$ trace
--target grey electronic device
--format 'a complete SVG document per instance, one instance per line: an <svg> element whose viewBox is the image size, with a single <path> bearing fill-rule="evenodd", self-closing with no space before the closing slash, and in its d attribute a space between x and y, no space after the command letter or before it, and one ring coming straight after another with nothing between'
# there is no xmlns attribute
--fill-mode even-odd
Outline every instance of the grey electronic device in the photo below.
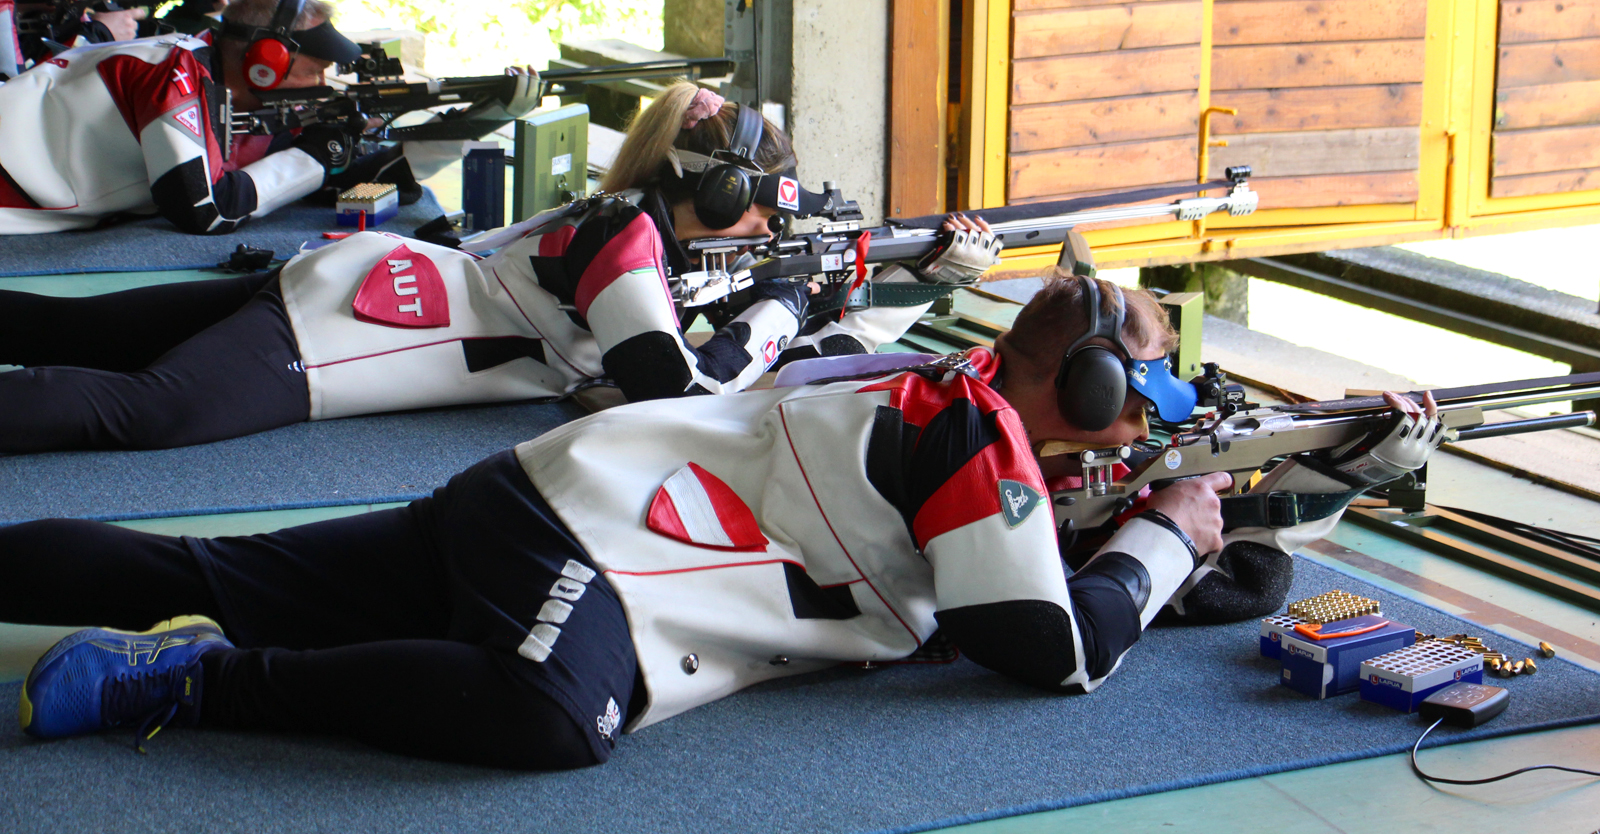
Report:
<svg viewBox="0 0 1600 834"><path fill-rule="evenodd" d="M514 140L513 222L518 222L541 212L587 195L588 173L587 161L589 112L586 104L571 104L551 110L538 111L516 122Z"/></svg>

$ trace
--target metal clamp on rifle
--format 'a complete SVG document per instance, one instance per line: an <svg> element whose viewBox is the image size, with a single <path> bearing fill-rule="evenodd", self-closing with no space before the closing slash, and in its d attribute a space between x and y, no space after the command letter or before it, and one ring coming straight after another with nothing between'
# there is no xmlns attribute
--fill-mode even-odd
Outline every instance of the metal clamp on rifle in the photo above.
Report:
<svg viewBox="0 0 1600 834"><path fill-rule="evenodd" d="M691 253L698 256L703 269L668 277L668 285L674 300L687 307L703 306L725 298L732 293L748 288L753 282L749 270L732 270L743 249L767 241L764 237L720 238L689 241L686 247Z"/></svg>

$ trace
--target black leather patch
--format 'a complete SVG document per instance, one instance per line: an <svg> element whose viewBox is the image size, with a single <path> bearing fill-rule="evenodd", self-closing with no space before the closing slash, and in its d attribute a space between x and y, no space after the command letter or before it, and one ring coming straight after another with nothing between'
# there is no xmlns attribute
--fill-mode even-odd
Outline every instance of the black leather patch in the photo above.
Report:
<svg viewBox="0 0 1600 834"><path fill-rule="evenodd" d="M1029 684L1060 692L1062 683L1077 667L1071 621L1060 605L1040 600L1015 600L962 607L937 612L935 616L942 630L968 658L987 668Z"/></svg>
<svg viewBox="0 0 1600 834"><path fill-rule="evenodd" d="M826 356L859 355L868 353L867 349L854 337L843 334L835 334L821 339L819 354Z"/></svg>
<svg viewBox="0 0 1600 834"><path fill-rule="evenodd" d="M685 363L675 335L660 331L650 331L633 336L614 346L603 355L602 364L607 376L615 381L630 402L684 395L693 375Z"/></svg>
<svg viewBox="0 0 1600 834"><path fill-rule="evenodd" d="M749 326L742 322L734 322L696 349L698 371L706 376L724 383L736 378L751 362L752 358L743 346L749 337Z"/></svg>
<svg viewBox="0 0 1600 834"><path fill-rule="evenodd" d="M474 373L501 365L519 358L527 357L542 363L546 362L542 340L517 337L502 337L503 338L468 339L461 342L467 370Z"/></svg>
<svg viewBox="0 0 1600 834"><path fill-rule="evenodd" d="M1126 590L1136 610L1142 611L1151 594L1151 581L1147 569L1135 557L1119 552L1107 552L1097 556L1072 576L1071 583L1078 583L1082 577L1101 576L1113 581Z"/></svg>
<svg viewBox="0 0 1600 834"><path fill-rule="evenodd" d="M794 616L798 619L816 619L845 620L858 616L862 613L854 600L849 585L841 585L824 588L816 583L802 567L786 561L783 565Z"/></svg>

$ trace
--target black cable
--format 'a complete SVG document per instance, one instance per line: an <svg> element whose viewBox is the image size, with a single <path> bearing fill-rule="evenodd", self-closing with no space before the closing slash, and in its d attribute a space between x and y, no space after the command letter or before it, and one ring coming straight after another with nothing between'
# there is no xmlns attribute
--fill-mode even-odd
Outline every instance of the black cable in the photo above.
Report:
<svg viewBox="0 0 1600 834"><path fill-rule="evenodd" d="M1531 766L1487 778L1471 780L1459 780L1431 776L1422 771L1417 761L1418 748L1429 733L1443 722L1443 718L1439 718L1423 732L1411 749L1410 758L1411 767L1418 777L1427 781L1444 784L1467 785L1483 784L1498 781L1536 770L1550 769L1585 775L1600 777L1600 772L1549 764Z"/></svg>
<svg viewBox="0 0 1600 834"><path fill-rule="evenodd" d="M1565 549L1573 554L1600 561L1600 539L1580 534L1571 533L1502 518L1475 511L1449 507L1441 507L1480 523L1552 546Z"/></svg>

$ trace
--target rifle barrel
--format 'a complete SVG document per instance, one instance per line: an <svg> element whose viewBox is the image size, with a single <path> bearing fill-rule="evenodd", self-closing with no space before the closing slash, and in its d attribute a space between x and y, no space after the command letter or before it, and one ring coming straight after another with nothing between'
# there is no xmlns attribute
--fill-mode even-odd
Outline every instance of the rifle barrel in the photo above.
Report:
<svg viewBox="0 0 1600 834"><path fill-rule="evenodd" d="M1460 429L1457 434L1457 440L1468 440L1513 435L1531 432L1561 428L1586 427L1594 425L1596 415L1593 410L1568 414L1489 424L1474 428Z"/></svg>

